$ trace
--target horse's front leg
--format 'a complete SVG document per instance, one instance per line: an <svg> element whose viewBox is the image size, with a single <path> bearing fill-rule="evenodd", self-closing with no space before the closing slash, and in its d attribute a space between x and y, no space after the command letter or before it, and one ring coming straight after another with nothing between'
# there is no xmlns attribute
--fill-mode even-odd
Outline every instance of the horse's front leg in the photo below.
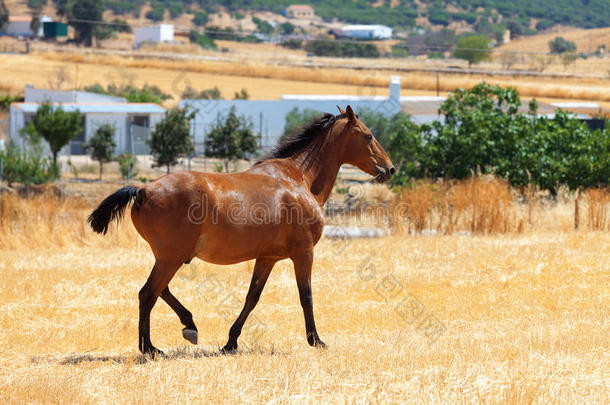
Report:
<svg viewBox="0 0 610 405"><path fill-rule="evenodd" d="M313 312L313 308L311 282L311 275L313 260L313 249L291 257L294 265L295 274L299 291L300 302L303 309L305 321L307 341L312 346L321 348L325 348L326 344L319 338L316 328Z"/></svg>

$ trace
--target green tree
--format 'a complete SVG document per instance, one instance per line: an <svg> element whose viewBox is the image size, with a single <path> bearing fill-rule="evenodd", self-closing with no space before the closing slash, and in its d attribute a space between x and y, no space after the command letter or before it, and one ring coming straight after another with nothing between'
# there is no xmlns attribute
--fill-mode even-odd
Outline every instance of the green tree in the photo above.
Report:
<svg viewBox="0 0 610 405"><path fill-rule="evenodd" d="M166 167L166 173L169 173L171 166L178 163L178 158L188 156L194 149L190 135L190 122L194 117L197 111L189 111L188 108L173 108L165 113L164 117L156 126L150 138L147 142L150 147L154 162L154 167Z"/></svg>
<svg viewBox="0 0 610 405"><path fill-rule="evenodd" d="M2 179L8 182L9 188L14 183L20 183L25 185L36 184L41 184L48 181L53 177L47 159L42 157L42 148L39 144L35 148L21 150L19 147L11 143L4 150L0 151L0 159L3 163Z"/></svg>
<svg viewBox="0 0 610 405"><path fill-rule="evenodd" d="M304 108L301 112L298 107L294 107L293 109L289 111L285 117L285 122L284 131L282 135L279 140L280 143L289 136L294 134L304 126L316 119L320 118L323 114L319 111L308 108Z"/></svg>
<svg viewBox="0 0 610 405"><path fill-rule="evenodd" d="M490 54L489 41L488 37L477 35L462 36L458 41L454 53L454 57L468 61L469 69L473 63L476 64L482 61L489 59Z"/></svg>
<svg viewBox="0 0 610 405"><path fill-rule="evenodd" d="M205 142L205 156L218 158L224 160L225 171L228 172L230 162L242 159L248 159L256 154L257 148L257 140L253 133L252 124L245 117L236 115L235 107L232 107L228 114L224 117L219 118L215 125L207 135Z"/></svg>
<svg viewBox="0 0 610 405"><path fill-rule="evenodd" d="M79 109L72 112L67 112L60 106L54 107L49 101L40 104L37 110L36 116L22 129L22 134L26 135L30 143L37 146L43 138L46 141L50 148L52 156L52 164L51 168L54 178L59 177L59 167L57 163L57 156L60 150L70 142L70 140L83 130L81 123L82 119Z"/></svg>
<svg viewBox="0 0 610 405"><path fill-rule="evenodd" d="M102 179L103 169L103 164L112 160L114 149L116 148L116 144L114 140L114 137L116 130L114 126L107 123L97 128L93 137L84 145L84 149L89 152L93 160L97 160L99 163L99 178Z"/></svg>
<svg viewBox="0 0 610 405"><path fill-rule="evenodd" d="M119 164L119 167L122 178L127 179L130 177L134 178L138 176L139 172L135 167L137 161L136 157L129 153L124 153L119 155L117 159Z"/></svg>
<svg viewBox="0 0 610 405"><path fill-rule="evenodd" d="M103 37L107 35L106 31L103 25L103 19L104 3L97 0L56 0L57 12L60 16L63 16L68 19L69 23L74 29L76 42L88 46L92 46L93 37Z"/></svg>
<svg viewBox="0 0 610 405"><path fill-rule="evenodd" d="M294 33L296 27L291 23L290 22L286 22L281 24L278 26L278 31L283 35L289 35Z"/></svg>
<svg viewBox="0 0 610 405"><path fill-rule="evenodd" d="M243 88L239 91L236 91L234 94L234 99L238 100L240 99L245 100L249 99L249 94L245 88Z"/></svg>
<svg viewBox="0 0 610 405"><path fill-rule="evenodd" d="M576 46L574 42L568 41L561 37L557 37L550 41L549 42L549 48L552 53L556 54L560 54L568 52L576 52Z"/></svg>
<svg viewBox="0 0 610 405"><path fill-rule="evenodd" d="M195 13L193 18L192 21L194 25L202 27L206 25L209 19L209 17L207 13L202 11L199 11Z"/></svg>
<svg viewBox="0 0 610 405"><path fill-rule="evenodd" d="M257 26L258 31L263 34L269 35L273 33L274 29L272 25L266 21L262 20L257 17L253 17L252 19L253 21Z"/></svg>
<svg viewBox="0 0 610 405"><path fill-rule="evenodd" d="M0 0L0 32L6 32L9 19L9 11L6 5L4 0Z"/></svg>
<svg viewBox="0 0 610 405"><path fill-rule="evenodd" d="M222 99L221 93L217 86L211 88L198 91L194 89L190 86L186 87L181 96L182 99Z"/></svg>

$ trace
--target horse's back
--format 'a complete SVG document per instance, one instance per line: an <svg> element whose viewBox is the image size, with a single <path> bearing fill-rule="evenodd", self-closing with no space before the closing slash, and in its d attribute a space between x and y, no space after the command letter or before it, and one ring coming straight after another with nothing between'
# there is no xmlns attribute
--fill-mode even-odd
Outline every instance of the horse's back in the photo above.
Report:
<svg viewBox="0 0 610 405"><path fill-rule="evenodd" d="M282 174L274 175L265 172L251 171L229 174L182 171L167 175L143 187L142 200L138 207L132 210L132 218L139 233L148 241L156 256L180 256L180 260L188 260L195 256L212 263L229 264L264 256L287 257L302 245L315 244L320 236L323 223L320 209L306 191L293 180L285 178Z"/></svg>

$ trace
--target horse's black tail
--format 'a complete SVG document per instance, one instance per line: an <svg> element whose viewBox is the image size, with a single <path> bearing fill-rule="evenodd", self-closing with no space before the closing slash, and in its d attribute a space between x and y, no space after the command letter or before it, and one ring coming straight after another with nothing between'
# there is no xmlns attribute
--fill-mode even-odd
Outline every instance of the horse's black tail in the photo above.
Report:
<svg viewBox="0 0 610 405"><path fill-rule="evenodd" d="M137 198L141 190L142 189L132 186L125 186L109 196L101 202L99 206L92 212L88 218L88 221L95 233L106 234L109 223L114 220L120 221L126 207L132 200Z"/></svg>

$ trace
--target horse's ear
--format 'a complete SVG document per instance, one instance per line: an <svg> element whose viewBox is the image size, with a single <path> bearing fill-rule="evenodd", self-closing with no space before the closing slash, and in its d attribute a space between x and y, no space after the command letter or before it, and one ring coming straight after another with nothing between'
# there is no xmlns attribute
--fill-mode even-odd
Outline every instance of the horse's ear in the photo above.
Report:
<svg viewBox="0 0 610 405"><path fill-rule="evenodd" d="M337 107L339 111L341 114L345 114L345 111L342 109L337 105Z"/></svg>
<svg viewBox="0 0 610 405"><path fill-rule="evenodd" d="M354 121L358 118L357 117L352 109L350 105L349 104L346 108L345 114L346 114L349 120L350 121Z"/></svg>

